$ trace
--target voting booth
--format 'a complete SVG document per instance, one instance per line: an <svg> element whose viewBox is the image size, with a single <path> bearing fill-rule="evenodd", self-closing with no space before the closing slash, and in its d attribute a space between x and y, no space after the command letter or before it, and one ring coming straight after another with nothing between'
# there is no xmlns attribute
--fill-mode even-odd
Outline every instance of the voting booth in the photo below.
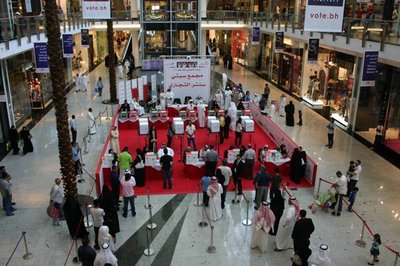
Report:
<svg viewBox="0 0 400 266"><path fill-rule="evenodd" d="M248 120L244 120L244 125L243 127L245 132L254 132L255 127L254 125L254 121L251 119L246 119Z"/></svg>
<svg viewBox="0 0 400 266"><path fill-rule="evenodd" d="M182 119L183 118L178 117L174 117L173 120L173 125L174 131L176 135L180 135L184 134L184 123Z"/></svg>
<svg viewBox="0 0 400 266"><path fill-rule="evenodd" d="M139 135L147 135L149 132L149 123L147 118L139 118L139 131L138 129Z"/></svg>
<svg viewBox="0 0 400 266"><path fill-rule="evenodd" d="M220 124L219 120L210 120L209 124L209 128L211 133L216 133L220 132Z"/></svg>
<svg viewBox="0 0 400 266"><path fill-rule="evenodd" d="M211 126L211 122L212 120L216 120L218 119L214 116L208 116L207 121L207 127L210 128Z"/></svg>

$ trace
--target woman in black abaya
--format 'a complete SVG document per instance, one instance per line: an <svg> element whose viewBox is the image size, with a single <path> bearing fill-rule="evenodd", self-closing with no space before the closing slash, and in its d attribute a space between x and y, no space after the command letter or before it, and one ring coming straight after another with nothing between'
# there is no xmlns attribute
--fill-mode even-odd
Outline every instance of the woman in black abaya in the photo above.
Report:
<svg viewBox="0 0 400 266"><path fill-rule="evenodd" d="M145 186L145 170L144 166L145 162L145 156L143 152L138 148L137 147L136 152L137 154L135 160L133 161L134 169L135 170L134 175L136 182L136 186L141 187Z"/></svg>
<svg viewBox="0 0 400 266"><path fill-rule="evenodd" d="M300 184L302 175L302 165L301 156L300 152L298 148L295 148L292 155L290 163L291 173L291 180L298 184Z"/></svg>
<svg viewBox="0 0 400 266"><path fill-rule="evenodd" d="M289 126L294 126L294 113L295 109L294 105L292 101L290 101L288 105L285 106L286 120L286 125Z"/></svg>
<svg viewBox="0 0 400 266"><path fill-rule="evenodd" d="M11 147L13 150L13 154L15 155L19 153L20 149L18 145L20 137L18 132L14 125L10 127L10 137Z"/></svg>
<svg viewBox="0 0 400 266"><path fill-rule="evenodd" d="M23 153L24 155L29 152L33 152L33 146L31 140L32 137L29 131L26 127L23 127L21 131L20 136L22 138L23 142Z"/></svg>
<svg viewBox="0 0 400 266"><path fill-rule="evenodd" d="M284 198L282 197L282 193L280 189L275 188L270 194L270 198L271 202L270 204L270 208L274 214L275 215L274 230L271 229L269 233L271 235L276 235L278 230L279 223L284 210Z"/></svg>

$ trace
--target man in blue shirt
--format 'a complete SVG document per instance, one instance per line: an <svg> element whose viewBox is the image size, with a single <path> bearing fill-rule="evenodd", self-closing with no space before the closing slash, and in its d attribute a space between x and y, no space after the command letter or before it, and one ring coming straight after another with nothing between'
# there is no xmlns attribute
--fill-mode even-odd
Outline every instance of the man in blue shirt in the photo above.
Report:
<svg viewBox="0 0 400 266"><path fill-rule="evenodd" d="M75 174L76 176L82 173L80 160L80 156L79 155L80 149L78 145L78 143L71 142L72 148L72 157L74 164L74 168Z"/></svg>
<svg viewBox="0 0 400 266"><path fill-rule="evenodd" d="M209 173L205 173L207 174L201 178L200 184L202 185L203 197L203 205L206 207L208 207L209 197L207 193L207 189L210 184L211 180Z"/></svg>

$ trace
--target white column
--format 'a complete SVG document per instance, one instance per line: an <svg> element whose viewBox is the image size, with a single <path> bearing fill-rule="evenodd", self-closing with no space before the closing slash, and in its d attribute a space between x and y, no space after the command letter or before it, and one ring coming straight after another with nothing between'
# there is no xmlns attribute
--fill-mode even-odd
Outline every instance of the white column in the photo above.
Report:
<svg viewBox="0 0 400 266"><path fill-rule="evenodd" d="M136 18L140 17L138 15L138 10L140 10L139 4L140 5L139 1L135 0L131 0L131 16L132 18Z"/></svg>
<svg viewBox="0 0 400 266"><path fill-rule="evenodd" d="M135 65L138 66L142 64L141 60L139 48L139 39L140 41L139 35L139 31L137 30L133 30L131 31L132 41L132 55L134 56L135 60Z"/></svg>
<svg viewBox="0 0 400 266"><path fill-rule="evenodd" d="M200 45L199 49L200 55L205 56L206 54L206 50L207 40L206 36L207 32L206 30L201 30L201 39L199 41Z"/></svg>

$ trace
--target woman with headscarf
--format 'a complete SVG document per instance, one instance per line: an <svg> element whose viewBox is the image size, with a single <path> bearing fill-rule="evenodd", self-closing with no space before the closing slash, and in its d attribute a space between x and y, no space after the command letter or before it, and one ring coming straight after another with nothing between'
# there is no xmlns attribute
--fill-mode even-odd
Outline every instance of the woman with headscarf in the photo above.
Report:
<svg viewBox="0 0 400 266"><path fill-rule="evenodd" d="M133 162L135 172L134 173L135 178L136 182L136 186L142 187L145 186L145 156L141 149L137 148L136 151L137 154L135 159Z"/></svg>
<svg viewBox="0 0 400 266"><path fill-rule="evenodd" d="M273 230L270 230L269 233L271 235L276 235L278 231L278 229L279 223L285 208L285 204L284 199L282 196L282 193L280 189L273 189L271 186L270 199L271 200L270 207L271 211L273 212L275 216L275 220L273 228Z"/></svg>
<svg viewBox="0 0 400 266"><path fill-rule="evenodd" d="M110 248L113 253L117 250L113 238L109 232L109 227L105 225L104 225L99 228L98 239L99 245L102 246L105 244L108 244Z"/></svg>
<svg viewBox="0 0 400 266"><path fill-rule="evenodd" d="M106 265L117 266L118 264L118 260L114 254L112 252L108 244L104 244L103 243L102 248L98 254L97 254L93 265L96 266L102 266Z"/></svg>
<svg viewBox="0 0 400 266"><path fill-rule="evenodd" d="M298 184L300 184L302 175L302 165L301 156L300 152L298 148L295 148L291 157L290 163L291 175L291 180Z"/></svg>
<svg viewBox="0 0 400 266"><path fill-rule="evenodd" d="M23 155L24 155L29 152L33 152L33 146L31 140L32 136L29 131L26 127L23 127L21 131L20 136L22 138L23 142Z"/></svg>
<svg viewBox="0 0 400 266"><path fill-rule="evenodd" d="M18 132L14 125L12 126L11 126L9 134L10 136L11 147L13 150L13 155L15 155L19 153L20 149L18 145L20 137Z"/></svg>
<svg viewBox="0 0 400 266"><path fill-rule="evenodd" d="M267 202L262 202L262 204L256 213L254 218L253 225L253 230L250 248L256 248L258 247L261 252L265 253L267 249L268 238L267 231L274 230L273 227L275 220L274 213L270 209Z"/></svg>
<svg viewBox="0 0 400 266"><path fill-rule="evenodd" d="M148 149L151 153L152 152L156 153L157 149L157 132L155 128L155 126L151 126L150 130L149 131L149 142Z"/></svg>
<svg viewBox="0 0 400 266"><path fill-rule="evenodd" d="M118 154L120 153L119 136L119 132L117 128L118 127L114 125L111 131L110 132L110 146L113 151L114 152Z"/></svg>
<svg viewBox="0 0 400 266"><path fill-rule="evenodd" d="M201 102L197 105L198 119L199 127L202 128L204 128L206 125L206 108L203 102Z"/></svg>
<svg viewBox="0 0 400 266"><path fill-rule="evenodd" d="M219 184L217 179L214 175L211 179L211 182L207 189L207 194L210 198L209 203L209 217L211 221L216 221L222 218L221 197L223 190L221 184Z"/></svg>
<svg viewBox="0 0 400 266"><path fill-rule="evenodd" d="M288 200L288 206L285 211L281 219L278 227L278 231L276 235L275 242L276 240L276 246L275 251L280 251L288 249L293 247L293 242L291 236L295 223L299 215L300 211L299 204L295 197Z"/></svg>
<svg viewBox="0 0 400 266"><path fill-rule="evenodd" d="M321 244L318 250L318 251L313 252L311 256L309 257L308 261L309 265L322 266L331 266L332 264L330 259L328 256L328 246L325 244Z"/></svg>
<svg viewBox="0 0 400 266"><path fill-rule="evenodd" d="M294 105L292 101L290 101L288 105L285 106L286 120L286 126L294 126L294 115L295 109Z"/></svg>
<svg viewBox="0 0 400 266"><path fill-rule="evenodd" d="M230 125L230 129L233 131L235 131L237 118L237 111L238 111L235 103L233 102L231 102L228 111L227 115L230 117L231 121Z"/></svg>

